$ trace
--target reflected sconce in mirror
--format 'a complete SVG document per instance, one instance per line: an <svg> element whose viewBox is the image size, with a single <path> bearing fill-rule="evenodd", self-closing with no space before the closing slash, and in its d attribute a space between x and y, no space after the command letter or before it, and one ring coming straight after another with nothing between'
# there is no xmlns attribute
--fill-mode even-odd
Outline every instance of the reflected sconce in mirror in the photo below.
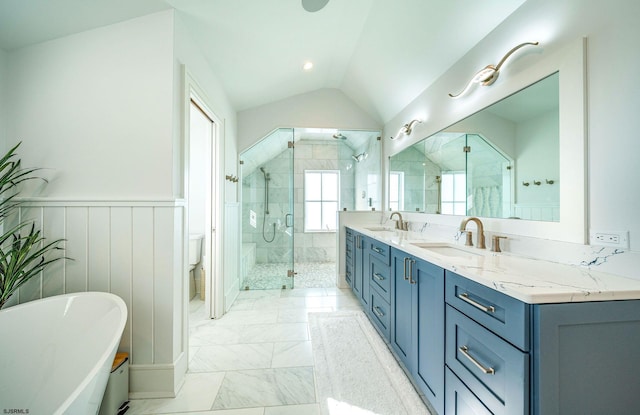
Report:
<svg viewBox="0 0 640 415"><path fill-rule="evenodd" d="M412 133L413 127L416 123L422 123L422 120L418 119L413 119L412 121L408 123L403 125L395 136L389 137L393 140L398 139L401 135L405 135L408 136Z"/></svg>
<svg viewBox="0 0 640 415"><path fill-rule="evenodd" d="M500 69L505 62L514 52L523 47L529 45L536 46L540 43L536 41L537 42L527 42L517 45L504 55L497 65L488 65L476 73L461 92L457 94L448 94L452 98L458 98L465 94L470 89L473 84L479 84L486 86L492 85L498 78Z"/></svg>

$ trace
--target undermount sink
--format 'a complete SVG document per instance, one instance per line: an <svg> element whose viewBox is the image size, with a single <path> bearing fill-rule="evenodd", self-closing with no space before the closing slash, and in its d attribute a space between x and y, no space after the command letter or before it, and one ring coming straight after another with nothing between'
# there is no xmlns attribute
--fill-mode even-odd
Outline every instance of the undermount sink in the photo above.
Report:
<svg viewBox="0 0 640 415"><path fill-rule="evenodd" d="M373 226L371 227L365 227L365 229L371 231L375 232L388 231L394 231L390 228L379 226Z"/></svg>
<svg viewBox="0 0 640 415"><path fill-rule="evenodd" d="M462 248L452 244L438 243L412 243L412 245L432 252L439 255L448 257L465 258L463 257L471 258L480 256L484 256L482 253L470 251L469 249Z"/></svg>

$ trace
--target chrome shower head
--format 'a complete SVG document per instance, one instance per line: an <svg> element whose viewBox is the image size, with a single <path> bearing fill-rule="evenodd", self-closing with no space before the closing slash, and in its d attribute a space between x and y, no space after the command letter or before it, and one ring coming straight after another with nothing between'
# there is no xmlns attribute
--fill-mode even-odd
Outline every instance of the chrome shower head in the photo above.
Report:
<svg viewBox="0 0 640 415"><path fill-rule="evenodd" d="M357 155L351 155L352 159L359 163L360 162L368 157L368 153L364 152Z"/></svg>
<svg viewBox="0 0 640 415"><path fill-rule="evenodd" d="M335 133L337 134L333 134L333 138L336 139L345 140L348 138L340 133Z"/></svg>

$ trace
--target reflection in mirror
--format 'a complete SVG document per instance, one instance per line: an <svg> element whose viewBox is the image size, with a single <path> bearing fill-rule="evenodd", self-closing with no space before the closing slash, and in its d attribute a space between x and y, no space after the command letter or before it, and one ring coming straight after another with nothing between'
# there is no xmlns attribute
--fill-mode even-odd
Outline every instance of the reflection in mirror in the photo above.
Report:
<svg viewBox="0 0 640 415"><path fill-rule="evenodd" d="M516 218L534 220L559 221L559 145L558 74L556 73L390 157L389 170L389 209L394 210L501 218Z"/></svg>

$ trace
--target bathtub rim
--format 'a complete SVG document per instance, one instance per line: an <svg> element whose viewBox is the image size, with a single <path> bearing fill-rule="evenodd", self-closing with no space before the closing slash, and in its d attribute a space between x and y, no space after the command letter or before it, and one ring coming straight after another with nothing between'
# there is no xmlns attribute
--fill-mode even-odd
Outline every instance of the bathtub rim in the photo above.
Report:
<svg viewBox="0 0 640 415"><path fill-rule="evenodd" d="M115 294L96 291L71 293L56 295L35 300L13 306L0 310L0 315L4 314L6 315L27 308L33 308L50 302L67 301L71 298L82 297L99 297L107 299L113 302L120 311L120 320L118 324L117 336L114 336L109 343L86 376L77 385L72 392L61 404L56 410L56 413L67 410L78 398L81 394L99 374L108 359L116 350L121 340L123 331L126 325L128 314L128 310L126 304L122 298Z"/></svg>

